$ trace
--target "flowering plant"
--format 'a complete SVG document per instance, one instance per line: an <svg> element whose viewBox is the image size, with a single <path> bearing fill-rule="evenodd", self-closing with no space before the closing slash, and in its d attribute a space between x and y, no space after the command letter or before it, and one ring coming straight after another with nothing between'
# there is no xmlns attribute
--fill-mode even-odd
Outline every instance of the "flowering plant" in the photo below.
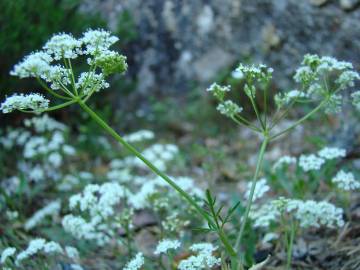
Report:
<svg viewBox="0 0 360 270"><path fill-rule="evenodd" d="M163 172L166 164L157 160L159 155L165 161L177 150L172 147L155 147L148 152L139 152L129 141L136 141L138 136L123 138L102 119L86 104L91 96L110 86L106 79L112 74L125 72L127 68L126 57L109 48L119 39L105 30L89 30L78 39L69 34L62 33L55 35L44 45L42 49L27 56L11 70L11 75L23 78L34 77L50 97L62 100L61 104L50 106L53 101L39 93L23 94L16 94L7 98L0 106L2 113L9 113L16 110L28 113L41 113L61 109L77 103L91 118L117 141L133 154L137 159L127 159L125 165L130 163L139 165L139 160L159 177L146 187L145 192L159 184L158 179L163 181L181 196L207 225L200 231L216 233L230 262L233 270L244 269L243 255L241 249L245 227L250 217L256 217L252 208L253 201L260 198L268 189L264 180L260 180L257 189L257 183L262 167L265 152L269 143L290 131L321 110L328 114L340 112L344 90L354 85L354 81L360 79L350 63L339 61L330 57L320 57L316 55L306 55L301 66L296 72L294 79L300 88L275 95L277 111L270 120L267 111L269 106L268 87L271 81L273 70L264 65L248 66L240 64L236 71L244 81L244 92L249 99L257 119L256 123L252 122L242 115L242 106L227 98L227 94L232 91L230 87L213 84L207 89L219 102L217 108L220 113L232 119L235 123L245 126L262 137L255 173L245 197L248 201L234 242L230 238L226 226L239 204L230 207L225 215L210 191L205 192L204 202L199 201L194 190L187 190L187 181L171 178ZM63 227L76 237L95 241L102 246L114 237L118 219L113 219L114 207L128 198L129 191L114 182L101 185L88 185L82 193L72 196L70 200L70 210L79 211L79 215L67 215L63 220ZM309 201L289 200L284 199L270 204L271 210L258 208L260 213L269 210L270 217L265 220L269 223L278 216L285 215L299 222L300 226L313 226L317 224L329 226L342 225L340 218L341 210L330 204ZM217 250L211 244L193 244L189 249L196 254L179 264L179 269L197 269L210 268L222 262L212 254ZM277 124L288 115L293 105L302 103L317 104L312 110L283 130L276 132ZM324 162L322 156L328 157L337 154L330 151L325 151L318 157L314 155L300 157L299 164L305 171L320 168ZM144 263L144 256L139 252L125 269L139 269ZM89 69L78 74L73 66L74 59L78 60L85 57ZM160 243L156 253L160 254L170 249L177 249L180 244L169 241ZM318 205L327 213L334 213L335 218L324 220L318 212L311 208ZM351 177L343 172L332 180L336 183L345 178L347 183L351 181ZM352 94L354 107L359 108L359 91ZM264 111L261 115L257 102L259 95L263 101ZM312 222L308 223L301 221L304 212ZM46 243L43 239L36 251L42 250ZM133 213L128 213L122 218L127 219ZM84 231L78 231L79 227L89 229ZM291 254L291 240L288 246ZM62 247L56 247L59 253ZM7 252L13 254L13 249ZM285 161L293 162L290 158Z"/></svg>

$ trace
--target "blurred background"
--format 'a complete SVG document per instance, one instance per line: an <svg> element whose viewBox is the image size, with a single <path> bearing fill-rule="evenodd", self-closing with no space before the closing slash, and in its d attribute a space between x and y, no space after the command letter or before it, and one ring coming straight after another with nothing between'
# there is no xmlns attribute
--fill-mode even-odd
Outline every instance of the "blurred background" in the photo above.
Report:
<svg viewBox="0 0 360 270"><path fill-rule="evenodd" d="M160 129L172 128L181 133L192 129L198 122L208 132L217 132L219 128L211 125L207 119L220 119L225 122L224 118L217 115L211 100L206 97L205 88L214 81L222 83L234 84L231 72L239 62L252 63L264 63L274 68L274 79L271 88L275 90L289 90L295 87L291 79L304 54L311 53L333 56L339 59L352 62L359 70L360 56L360 0L280 0L276 1L266 0L182 0L144 0L24 0L10 1L2 0L0 4L0 60L0 80L1 98L15 90L20 91L36 90L38 86L31 80L20 80L9 75L12 66L29 53L41 47L53 33L70 32L76 35L89 28L107 28L120 37L120 41L117 45L119 50L128 57L129 69L126 75L113 78L110 89L94 100L99 111L113 123L126 130L134 123ZM12 124L24 117L22 114L0 115L2 125ZM74 111L56 112L56 117L63 121ZM341 127L348 134L348 127ZM235 83L235 87L242 88Z"/></svg>

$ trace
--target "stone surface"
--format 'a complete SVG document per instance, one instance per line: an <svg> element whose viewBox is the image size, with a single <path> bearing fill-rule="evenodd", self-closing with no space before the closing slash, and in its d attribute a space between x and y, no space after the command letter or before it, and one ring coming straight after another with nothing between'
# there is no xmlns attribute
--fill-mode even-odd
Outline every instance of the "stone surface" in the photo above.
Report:
<svg viewBox="0 0 360 270"><path fill-rule="evenodd" d="M323 55L330 55L352 62L359 68L360 56L360 33L359 29L360 11L357 4L359 0L341 0L337 1L315 0L300 1L296 0L255 0L251 1L233 0L185 0L181 1L171 0L84 0L83 11L100 10L109 22L109 26L115 28L120 13L126 10L132 14L139 39L124 49L131 63L130 72L133 76L137 76L139 92L145 94L151 91L163 92L176 91L181 93L192 88L194 81L205 87L213 80L217 73L227 67L232 67L239 61L263 62L275 68L275 81L278 87L283 88L294 87L289 79L305 53L317 53Z"/></svg>

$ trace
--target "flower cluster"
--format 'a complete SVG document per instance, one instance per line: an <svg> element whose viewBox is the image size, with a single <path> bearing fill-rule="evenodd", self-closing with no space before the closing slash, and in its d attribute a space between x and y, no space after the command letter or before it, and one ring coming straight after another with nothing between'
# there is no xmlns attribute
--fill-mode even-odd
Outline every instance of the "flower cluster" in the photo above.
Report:
<svg viewBox="0 0 360 270"><path fill-rule="evenodd" d="M222 103L221 103L217 106L217 110L222 114L226 116L231 118L235 116L237 114L242 112L243 108L240 107L235 103L230 100L227 100Z"/></svg>
<svg viewBox="0 0 360 270"><path fill-rule="evenodd" d="M309 155L301 155L299 159L299 166L306 172L313 170L320 170L321 166L325 163L325 160L322 158L315 156L317 155L311 154Z"/></svg>
<svg viewBox="0 0 360 270"><path fill-rule="evenodd" d="M118 39L105 30L90 30L84 33L82 37L77 39L70 34L64 33L60 33L53 36L50 40L46 42L41 51L34 52L24 58L20 63L16 64L10 74L22 78L35 77L47 91L59 97L59 95L52 92L52 90L61 90L68 96L73 97L69 87L72 87L75 94L84 97L92 95L93 93L109 87L106 77L112 74L125 72L127 68L126 57L115 51L110 50L110 46L114 44ZM15 94L4 101L1 105L0 109L3 113L7 113L17 110L30 110L38 113L48 110L49 101L39 94L31 94L27 95L19 94ZM83 55L88 57L87 62L90 66L90 71L81 73L76 81L71 64L71 60Z"/></svg>
<svg viewBox="0 0 360 270"><path fill-rule="evenodd" d="M264 194L270 190L270 188L267 183L267 181L265 178L261 178L263 179L258 180L256 184L253 197L253 201L255 201L263 197ZM250 192L252 184L250 181L247 186L247 190L245 194L245 198L248 199L250 196Z"/></svg>
<svg viewBox="0 0 360 270"><path fill-rule="evenodd" d="M354 174L350 172L346 172L342 170L341 170L332 178L332 182L337 185L337 187L343 190L348 191L353 190L360 189L360 181L355 180Z"/></svg>
<svg viewBox="0 0 360 270"><path fill-rule="evenodd" d="M159 242L157 246L155 251L154 252L155 255L165 254L166 253L170 250L175 250L179 248L181 244L178 240L164 239L163 240Z"/></svg>
<svg viewBox="0 0 360 270"><path fill-rule="evenodd" d="M250 216L254 221L254 227L269 227L271 223L275 223L279 220L282 213L291 215L298 221L300 226L304 228L326 226L324 227L331 228L341 227L344 225L343 214L343 210L330 203L323 201L318 202L311 200L304 201L295 199L291 199L279 198L281 199L274 200L257 208L251 212Z"/></svg>
<svg viewBox="0 0 360 270"><path fill-rule="evenodd" d="M273 69L268 67L267 66L263 64L255 65L247 65L241 64L234 70L242 74L243 78L244 78L248 81L246 82L255 82L253 81L264 82L269 81L272 77Z"/></svg>
<svg viewBox="0 0 360 270"><path fill-rule="evenodd" d="M15 263L17 266L21 265L27 260L38 254L43 254L46 256L58 254L65 256L70 259L74 261L78 260L79 254L77 249L71 246L66 246L65 249L56 242L52 241L47 241L41 238L39 238L30 241L27 248L19 253L15 256L16 253L16 248L10 247L4 249L1 255L1 264L5 264L8 258L16 256L15 257ZM80 267L79 265L76 266Z"/></svg>
<svg viewBox="0 0 360 270"><path fill-rule="evenodd" d="M352 102L355 107L359 112L360 110L360 91L357 91L351 94L352 100Z"/></svg>
<svg viewBox="0 0 360 270"><path fill-rule="evenodd" d="M322 158L329 160L340 158L344 158L346 155L346 150L344 149L333 147L326 147L322 149L318 152L318 155Z"/></svg>
<svg viewBox="0 0 360 270"><path fill-rule="evenodd" d="M145 262L144 257L142 253L137 253L135 257L129 262L123 270L138 270L143 266Z"/></svg>
<svg viewBox="0 0 360 270"><path fill-rule="evenodd" d="M327 102L324 107L325 113L337 113L341 111L342 102L343 98L339 91L355 86L353 81L360 80L360 75L354 71L352 64L344 61L339 61L336 59L328 56L320 57L316 55L306 54L301 66L297 70L294 76L294 80L302 85L305 92L302 92L302 96L311 99L323 99ZM334 86L330 85L333 80Z"/></svg>
<svg viewBox="0 0 360 270"><path fill-rule="evenodd" d="M69 199L69 206L71 210L79 209L81 213L85 214L90 218L85 218L71 214L65 216L62 221L62 224L65 230L74 236L79 239L95 240L99 245L103 245L111 240L110 236L114 233L113 229L122 225L115 222L108 221L114 216L115 212L114 207L120 203L121 199L127 196L127 190L123 187L116 183L106 183L102 185L91 184L86 186L82 193L74 195Z"/></svg>
<svg viewBox="0 0 360 270"><path fill-rule="evenodd" d="M44 221L44 219L48 216L54 216L58 215L61 208L61 204L60 200L56 200L51 202L43 208L39 210L31 217L27 220L24 226L25 230L30 230L37 226L39 224Z"/></svg>
<svg viewBox="0 0 360 270"><path fill-rule="evenodd" d="M149 130L139 130L139 131L129 134L123 137L124 139L125 140L130 143L142 142L142 141L154 139L155 136L153 132Z"/></svg>
<svg viewBox="0 0 360 270"><path fill-rule="evenodd" d="M195 270L208 269L221 264L221 259L214 256L213 257L213 253L217 248L212 245L213 244L207 243L196 243L198 244L193 244L190 248L190 250L198 254L194 255L193 255L186 259L180 261L178 268L180 270Z"/></svg>
<svg viewBox="0 0 360 270"><path fill-rule="evenodd" d="M289 165L298 163L297 162L297 158L295 157L287 156L283 156L279 158L277 162L273 165L273 169L277 169L280 168L286 164Z"/></svg>
<svg viewBox="0 0 360 270"><path fill-rule="evenodd" d="M14 111L15 110L22 110L26 111L29 110L33 111L37 113L41 112L47 109L49 105L49 100L45 98L41 95L36 93L26 95L22 94L15 94L9 97L1 104L0 109L3 113L10 113Z"/></svg>

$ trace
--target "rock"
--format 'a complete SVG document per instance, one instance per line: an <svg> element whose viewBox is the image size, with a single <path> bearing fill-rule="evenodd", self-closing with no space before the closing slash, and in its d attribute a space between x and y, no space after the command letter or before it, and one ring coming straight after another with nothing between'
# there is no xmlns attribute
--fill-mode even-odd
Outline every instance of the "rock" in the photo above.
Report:
<svg viewBox="0 0 360 270"><path fill-rule="evenodd" d="M216 47L211 49L194 63L194 71L196 76L199 81L204 82L208 82L215 77L217 73L222 69L227 67L234 60L230 54L220 48Z"/></svg>
<svg viewBox="0 0 360 270"><path fill-rule="evenodd" d="M340 0L340 6L343 10L348 11L350 11L356 8L360 3L360 1L358 0Z"/></svg>
<svg viewBox="0 0 360 270"><path fill-rule="evenodd" d="M274 25L270 23L269 22L262 30L262 37L264 41L264 46L266 50L269 50L274 48L278 48L280 44L281 40L279 35Z"/></svg>

